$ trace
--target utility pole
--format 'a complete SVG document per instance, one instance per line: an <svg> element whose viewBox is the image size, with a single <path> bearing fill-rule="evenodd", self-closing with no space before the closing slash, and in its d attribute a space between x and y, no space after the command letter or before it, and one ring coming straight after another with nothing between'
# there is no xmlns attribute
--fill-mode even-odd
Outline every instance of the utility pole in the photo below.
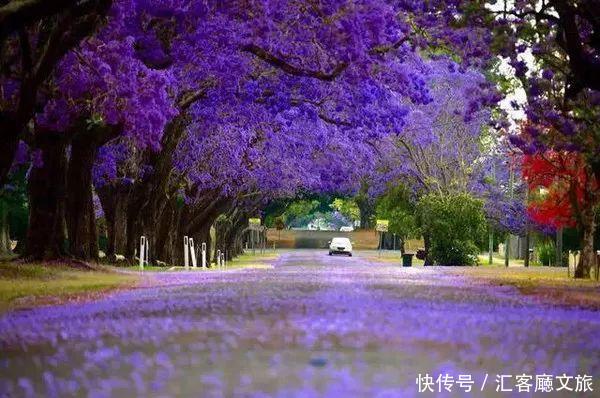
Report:
<svg viewBox="0 0 600 398"><path fill-rule="evenodd" d="M494 232L492 224L490 222L489 227L489 239L488 246L489 254L488 261L489 265L493 265L493 258L494 238Z"/></svg>
<svg viewBox="0 0 600 398"><path fill-rule="evenodd" d="M490 221L488 224L489 231L488 242L488 263L489 265L493 265L493 260L494 238L494 229L493 225ZM492 163L492 175L495 182L496 182L496 168L495 163Z"/></svg>
<svg viewBox="0 0 600 398"><path fill-rule="evenodd" d="M529 267L530 259L530 250L529 252L530 241L529 224L528 219L526 219L525 226L525 252L524 267ZM526 190L526 196L525 203L527 206L529 195L529 190L527 185Z"/></svg>
<svg viewBox="0 0 600 398"><path fill-rule="evenodd" d="M511 201L513 199L514 191L513 182L514 184L514 172L512 168L511 166L509 174L509 197ZM509 233L506 238L505 243L505 267L509 266L510 244L510 233Z"/></svg>

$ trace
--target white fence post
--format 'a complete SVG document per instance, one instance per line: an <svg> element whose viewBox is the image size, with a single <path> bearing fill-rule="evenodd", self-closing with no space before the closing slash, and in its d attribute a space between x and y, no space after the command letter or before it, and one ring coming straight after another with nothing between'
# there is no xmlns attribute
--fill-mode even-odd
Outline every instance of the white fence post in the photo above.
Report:
<svg viewBox="0 0 600 398"><path fill-rule="evenodd" d="M226 265L226 261L225 252L222 252L221 254L222 258L221 261L222 267L225 267Z"/></svg>
<svg viewBox="0 0 600 398"><path fill-rule="evenodd" d="M147 252L146 249L146 240L145 236L141 236L140 239L139 258L139 266L142 270L144 267L144 257Z"/></svg>
<svg viewBox="0 0 600 398"><path fill-rule="evenodd" d="M221 267L221 251L219 250L217 250L217 256L216 254L217 260L217 267Z"/></svg>
<svg viewBox="0 0 600 398"><path fill-rule="evenodd" d="M185 268L189 268L189 251L188 249L189 245L189 241L188 236L184 236L184 266Z"/></svg>
<svg viewBox="0 0 600 398"><path fill-rule="evenodd" d="M149 266L149 243L148 239L146 239L145 246L145 250L146 250L144 258L145 264L147 266Z"/></svg>
<svg viewBox="0 0 600 398"><path fill-rule="evenodd" d="M203 242L201 247L202 251L201 257L202 263L202 268L206 268L206 247L207 247L206 243Z"/></svg>
<svg viewBox="0 0 600 398"><path fill-rule="evenodd" d="M192 266L193 268L197 268L197 261L194 243L193 238L189 238L189 250L190 250Z"/></svg>

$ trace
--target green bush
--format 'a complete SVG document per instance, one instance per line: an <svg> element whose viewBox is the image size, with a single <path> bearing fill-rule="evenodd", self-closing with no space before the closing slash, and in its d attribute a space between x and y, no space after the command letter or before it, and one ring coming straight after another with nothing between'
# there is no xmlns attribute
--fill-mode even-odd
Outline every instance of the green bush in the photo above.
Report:
<svg viewBox="0 0 600 398"><path fill-rule="evenodd" d="M467 194L452 194L448 195L430 194L420 198L417 207L418 221L424 236L430 236L430 257L438 265L473 265L477 263L477 257L479 250L475 242L485 231L486 222L484 217L482 201L474 198Z"/></svg>
<svg viewBox="0 0 600 398"><path fill-rule="evenodd" d="M555 248L553 244L549 243L542 243L537 248L538 256L540 264L545 266L549 266L550 264L555 262Z"/></svg>

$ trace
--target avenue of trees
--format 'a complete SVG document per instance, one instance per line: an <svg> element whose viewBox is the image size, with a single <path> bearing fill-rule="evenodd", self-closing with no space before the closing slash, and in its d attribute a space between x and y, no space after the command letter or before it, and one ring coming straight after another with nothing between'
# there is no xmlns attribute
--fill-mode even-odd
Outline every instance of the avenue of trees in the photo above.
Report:
<svg viewBox="0 0 600 398"><path fill-rule="evenodd" d="M312 0L183 1L177 0L86 0L82 1L0 0L0 249L10 251L10 235L20 233L18 252L27 261L63 259L98 260L100 219L106 235L106 255L113 261L118 253L132 261L141 234L149 239L152 260L181 264L183 235L208 242L214 227L216 246L233 257L242 251L249 218L286 201L318 195L353 198L356 208L338 201L338 212L357 212L362 226L368 226L376 213L389 214L400 234L411 235L417 223L425 239L427 252L437 263L465 262L474 251L471 238L489 226L499 232L525 235L534 230L550 233L565 227L576 231L582 254L574 276L587 279L595 261L594 240L600 196L600 20L593 0L466 1ZM457 216L465 237L439 236L440 218ZM8 231L10 220L27 213L27 222ZM502 105L520 92L525 99ZM515 122L514 113L525 115Z"/></svg>

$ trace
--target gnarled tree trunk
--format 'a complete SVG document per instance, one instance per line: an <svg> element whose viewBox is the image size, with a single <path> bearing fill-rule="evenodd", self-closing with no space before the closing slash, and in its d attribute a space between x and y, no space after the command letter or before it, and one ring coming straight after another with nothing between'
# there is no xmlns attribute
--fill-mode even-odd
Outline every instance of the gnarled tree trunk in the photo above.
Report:
<svg viewBox="0 0 600 398"><path fill-rule="evenodd" d="M78 45L84 38L92 34L101 23L105 20L104 16L112 5L112 0L77 1L73 0L49 1L39 0L23 1L0 2L0 52L4 46L7 37L20 30L27 32L29 28L36 30L35 24L49 30L48 34L38 34L34 43L29 34L19 35L19 44L22 49L36 47L36 51L32 51L22 58L30 59L22 64L21 79L19 83L18 104L14 112L0 112L0 129L4 146L0 154L0 185L4 184L14 158L19 139L34 114L37 103L39 86L53 73L55 67L67 52ZM54 14L60 14L55 19Z"/></svg>
<svg viewBox="0 0 600 398"><path fill-rule="evenodd" d="M127 241L126 229L127 227L127 207L129 196L128 187L118 184L106 185L100 187L96 187L96 191L100 199L103 210L107 228L107 250L106 254L109 261L116 261L116 254L124 254Z"/></svg>
<svg viewBox="0 0 600 398"><path fill-rule="evenodd" d="M590 271L596 260L594 249L594 238L596 226L595 221L595 210L591 207L582 211L581 223L582 245L582 252L574 274L575 278L590 278Z"/></svg>
<svg viewBox="0 0 600 398"><path fill-rule="evenodd" d="M93 202L92 171L99 147L118 135L121 130L121 126L98 126L97 128L87 129L79 132L72 138L71 153L67 176L67 187L68 191L67 202L68 209L67 216L67 224L69 240L69 252L75 257L82 260L98 260L98 234Z"/></svg>
<svg viewBox="0 0 600 398"><path fill-rule="evenodd" d="M19 140L19 131L17 126L8 119L8 115L0 115L0 131L2 131L3 150L0 153L0 187L6 183L6 179L12 166L17 147Z"/></svg>
<svg viewBox="0 0 600 398"><path fill-rule="evenodd" d="M183 254L183 239L178 238L181 234L181 221L185 216L185 209L182 209L177 205L176 200L171 200L162 212L160 220L154 231L155 237L153 240L154 248L151 247L151 251L154 253L155 259L170 264L182 264Z"/></svg>
<svg viewBox="0 0 600 398"><path fill-rule="evenodd" d="M66 159L66 145L63 133L46 131L36 134L35 148L42 150L42 163L39 167L33 166L30 172L28 182L28 191L30 211L29 216L29 225L27 233L24 257L31 260L45 260L56 259L66 254L64 245L66 240L64 219L65 213L67 160Z"/></svg>
<svg viewBox="0 0 600 398"><path fill-rule="evenodd" d="M97 232L93 202L92 179L92 168L96 153L96 148L84 142L73 142L67 180L68 197L67 202L68 209L67 216L67 224L69 239L69 250L72 255L83 260L98 260L98 247Z"/></svg>

